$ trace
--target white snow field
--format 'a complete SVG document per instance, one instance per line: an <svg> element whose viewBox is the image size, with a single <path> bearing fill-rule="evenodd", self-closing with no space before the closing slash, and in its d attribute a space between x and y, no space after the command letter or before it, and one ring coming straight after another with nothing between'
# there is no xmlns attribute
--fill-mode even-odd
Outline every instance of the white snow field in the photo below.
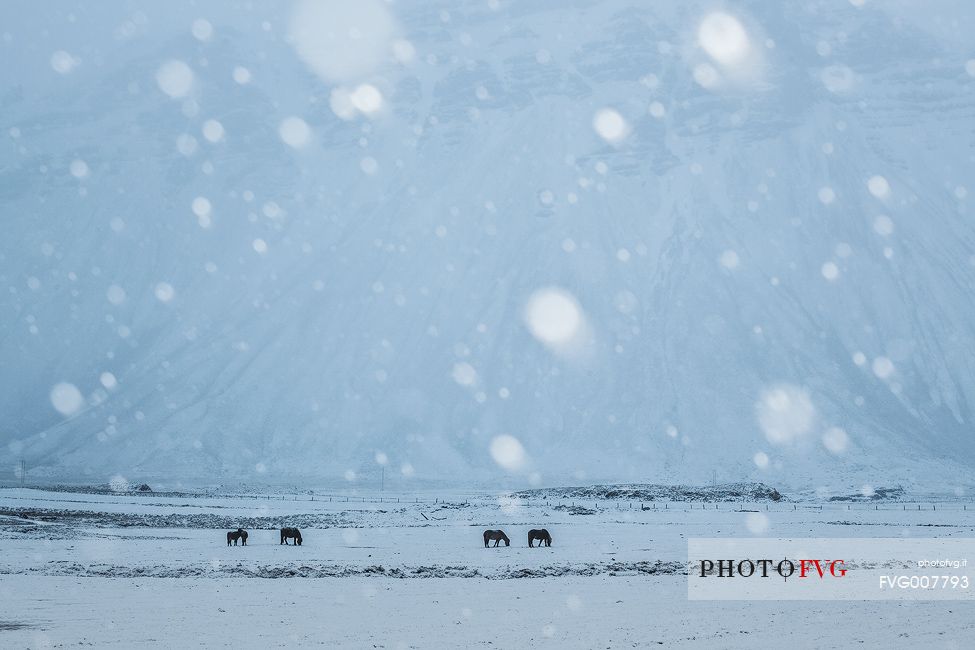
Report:
<svg viewBox="0 0 975 650"><path fill-rule="evenodd" d="M527 501L484 494L432 495L337 495L284 494L240 496L97 494L8 488L0 490L0 648L95 647L271 647L316 645L371 648L520 647L587 648L652 647L746 648L769 647L966 648L975 634L975 604L968 602L717 602L687 601L687 537L975 537L975 511L967 502L918 503L657 502L601 501ZM273 525L300 523L303 546L281 546ZM480 533L486 528L504 528L512 546L484 549ZM554 536L551 548L527 548L527 530L545 526ZM237 521L249 528L248 546L227 547L225 534Z"/></svg>

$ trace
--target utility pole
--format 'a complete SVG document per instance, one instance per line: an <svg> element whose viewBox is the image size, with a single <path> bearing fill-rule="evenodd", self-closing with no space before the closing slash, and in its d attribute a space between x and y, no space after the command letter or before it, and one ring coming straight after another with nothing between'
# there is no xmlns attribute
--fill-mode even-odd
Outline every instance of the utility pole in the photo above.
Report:
<svg viewBox="0 0 975 650"><path fill-rule="evenodd" d="M716 470L712 470L712 487L716 487Z"/></svg>
<svg viewBox="0 0 975 650"><path fill-rule="evenodd" d="M383 465L381 468L381 494L384 490L384 478L385 468Z"/></svg>
<svg viewBox="0 0 975 650"><path fill-rule="evenodd" d="M27 470L26 466L26 462L23 458L20 461L20 470L21 486L24 487L26 483Z"/></svg>

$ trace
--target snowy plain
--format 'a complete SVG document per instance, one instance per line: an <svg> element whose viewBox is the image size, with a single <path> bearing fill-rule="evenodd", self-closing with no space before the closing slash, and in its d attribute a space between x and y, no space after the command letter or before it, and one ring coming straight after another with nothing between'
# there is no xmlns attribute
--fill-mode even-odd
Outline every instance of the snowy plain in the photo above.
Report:
<svg viewBox="0 0 975 650"><path fill-rule="evenodd" d="M353 647L519 647L532 642L544 647L773 647L786 638L795 647L903 647L964 648L975 633L972 602L688 602L686 569L687 537L975 537L975 510L967 500L936 503L738 502L663 502L540 500L533 502L490 493L334 495L299 493L146 496L4 488L0 494L0 646L38 648L87 644L121 648L144 644L174 647L275 647L299 644ZM275 524L302 522L303 546L280 546ZM226 546L225 532L236 527L234 522L253 523L247 546ZM511 537L511 547L483 548L481 531L501 527ZM528 549L526 533L539 526L552 532L553 547Z"/></svg>

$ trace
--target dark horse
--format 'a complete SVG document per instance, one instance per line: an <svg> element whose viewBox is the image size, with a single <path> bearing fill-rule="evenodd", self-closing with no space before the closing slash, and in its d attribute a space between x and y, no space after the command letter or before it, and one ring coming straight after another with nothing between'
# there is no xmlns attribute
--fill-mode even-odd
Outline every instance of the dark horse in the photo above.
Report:
<svg viewBox="0 0 975 650"><path fill-rule="evenodd" d="M506 546L510 546L510 540L502 530L485 530L483 534L484 544L485 548L489 546L489 542L493 540L495 542L494 547L497 547L502 540Z"/></svg>
<svg viewBox="0 0 975 650"><path fill-rule="evenodd" d="M280 544L288 545L288 539L292 537L295 541L295 545L302 545L302 536L298 528L285 527L280 530Z"/></svg>
<svg viewBox="0 0 975 650"><path fill-rule="evenodd" d="M529 547L533 547L533 542L537 540L539 548L543 545L550 547L552 543L552 537L546 529L534 529L529 531L528 538Z"/></svg>
<svg viewBox="0 0 975 650"><path fill-rule="evenodd" d="M248 533L242 529L238 528L237 531L227 532L227 545L230 546L231 542L235 545L237 545L237 541L240 540L242 545L246 545L247 541Z"/></svg>

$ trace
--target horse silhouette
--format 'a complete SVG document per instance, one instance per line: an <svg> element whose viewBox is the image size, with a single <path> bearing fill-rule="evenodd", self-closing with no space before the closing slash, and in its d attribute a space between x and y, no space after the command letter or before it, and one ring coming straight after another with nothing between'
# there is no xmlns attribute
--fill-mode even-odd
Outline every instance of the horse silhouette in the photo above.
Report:
<svg viewBox="0 0 975 650"><path fill-rule="evenodd" d="M529 531L528 538L529 547L533 547L533 542L537 540L538 542L538 547L540 547L544 544L545 546L550 547L552 543L552 537L546 529L534 529Z"/></svg>
<svg viewBox="0 0 975 650"><path fill-rule="evenodd" d="M280 544L289 545L287 540L292 537L295 541L295 545L302 545L302 536L298 528L285 527L280 529Z"/></svg>
<svg viewBox="0 0 975 650"><path fill-rule="evenodd" d="M238 528L237 531L232 531L227 533L227 545L230 546L232 542L236 546L239 539L242 545L246 545L247 541L248 533L242 529Z"/></svg>
<svg viewBox="0 0 975 650"><path fill-rule="evenodd" d="M494 547L498 547L499 543L503 540L506 546L510 546L510 540L502 530L485 530L483 534L484 544L486 548L489 546L489 541L495 541Z"/></svg>

